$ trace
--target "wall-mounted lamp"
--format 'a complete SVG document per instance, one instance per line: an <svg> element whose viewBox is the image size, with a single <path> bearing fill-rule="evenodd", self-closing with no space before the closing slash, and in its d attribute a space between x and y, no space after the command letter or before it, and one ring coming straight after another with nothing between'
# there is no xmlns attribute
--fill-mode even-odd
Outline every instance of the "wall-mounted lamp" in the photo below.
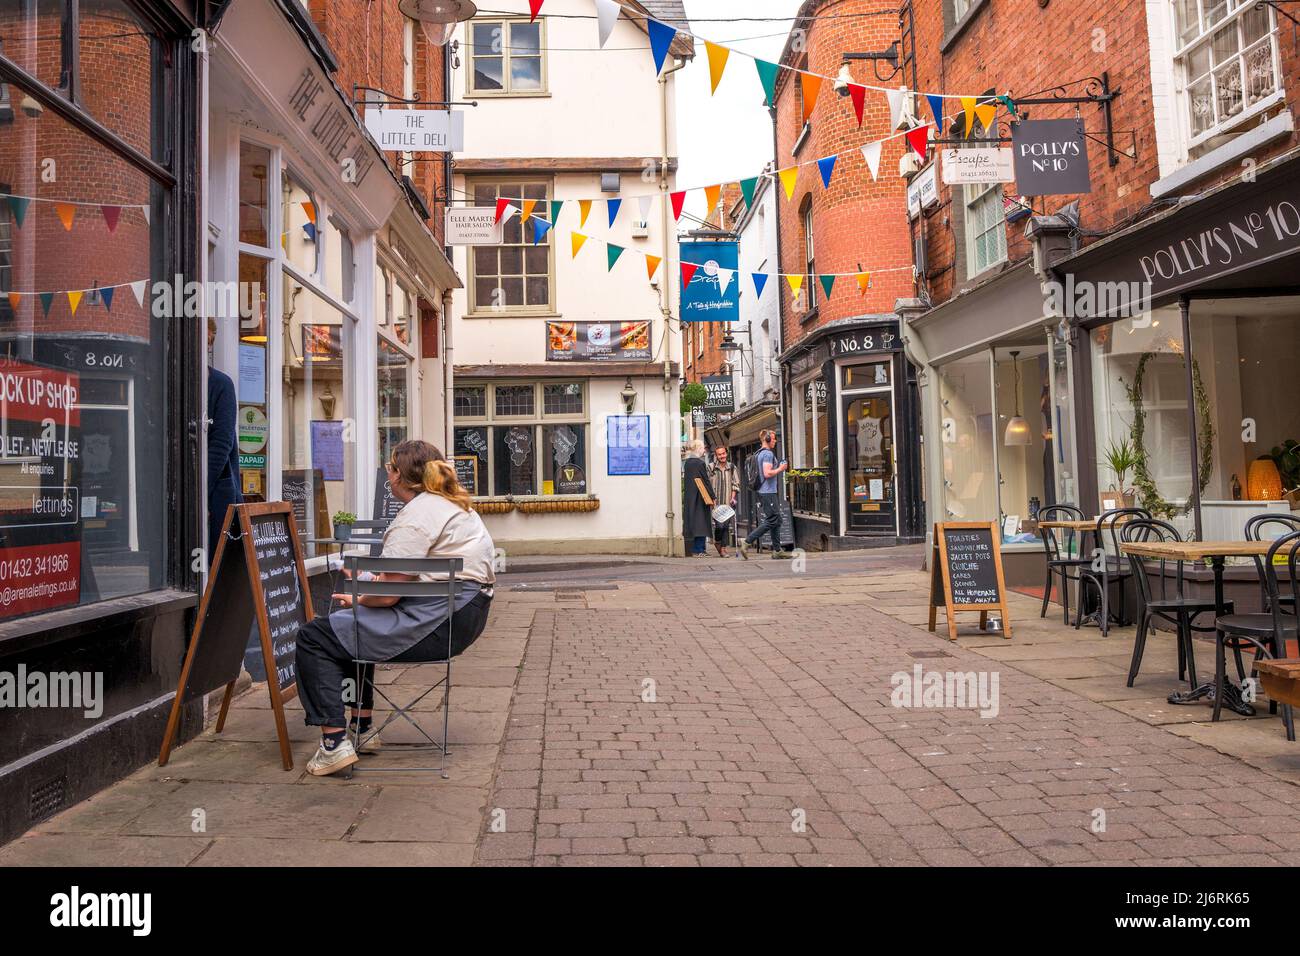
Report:
<svg viewBox="0 0 1300 956"><path fill-rule="evenodd" d="M626 415L631 415L634 409L637 393L629 377L620 393L620 397L624 405Z"/></svg>
<svg viewBox="0 0 1300 956"><path fill-rule="evenodd" d="M400 0L398 6L401 13L418 22L427 40L436 46L446 46L458 23L472 19L477 14L477 8L471 0Z"/></svg>

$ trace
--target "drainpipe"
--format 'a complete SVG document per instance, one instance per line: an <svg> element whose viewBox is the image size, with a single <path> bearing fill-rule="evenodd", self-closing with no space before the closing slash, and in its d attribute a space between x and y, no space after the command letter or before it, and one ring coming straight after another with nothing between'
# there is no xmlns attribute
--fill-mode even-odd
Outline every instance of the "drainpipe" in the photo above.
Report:
<svg viewBox="0 0 1300 956"><path fill-rule="evenodd" d="M453 296L452 290L444 289L442 293L441 321L443 334L442 356L444 383L444 453L454 453L453 396L452 331L453 326L451 315Z"/></svg>
<svg viewBox="0 0 1300 956"><path fill-rule="evenodd" d="M780 268L782 252L780 203L775 194L776 182L772 181L769 186L773 193L774 222L776 235L777 289L778 318L774 356L780 356L785 351L785 317L784 298L780 284ZM778 435L781 439L783 455L790 456L789 442L790 438L786 433L788 394L788 365L780 363L777 375L777 382L779 391L777 412L778 416ZM768 106L772 122L773 168L777 168L778 142L778 117L776 103ZM834 382L827 382L827 397L829 401L834 393ZM786 480L784 474L781 478L783 494Z"/></svg>
<svg viewBox="0 0 1300 956"><path fill-rule="evenodd" d="M675 506L679 497L675 477L678 470L674 457L680 409L673 405L673 383L671 374L672 342L670 325L672 314L669 298L671 278L670 258L668 177L669 149L668 104L668 77L684 67L686 62L678 58L672 67L660 74L658 81L660 90L661 138L660 192L662 254L664 273L659 286L664 349L662 386L665 404L665 422L672 427L665 429L666 519L665 556L671 557L674 553L674 544L677 539Z"/></svg>

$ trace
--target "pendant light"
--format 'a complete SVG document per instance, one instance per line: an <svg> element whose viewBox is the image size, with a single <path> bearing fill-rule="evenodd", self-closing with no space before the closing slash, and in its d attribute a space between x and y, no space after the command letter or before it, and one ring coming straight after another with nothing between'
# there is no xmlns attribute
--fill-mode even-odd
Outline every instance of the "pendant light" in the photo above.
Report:
<svg viewBox="0 0 1300 956"><path fill-rule="evenodd" d="M1004 445L1009 446L1028 446L1032 444L1032 436L1029 424L1020 414L1020 403L1019 372L1017 359L1019 354L1019 350L1013 350L1010 354L1012 359L1015 381L1016 414L1008 422L1004 436Z"/></svg>

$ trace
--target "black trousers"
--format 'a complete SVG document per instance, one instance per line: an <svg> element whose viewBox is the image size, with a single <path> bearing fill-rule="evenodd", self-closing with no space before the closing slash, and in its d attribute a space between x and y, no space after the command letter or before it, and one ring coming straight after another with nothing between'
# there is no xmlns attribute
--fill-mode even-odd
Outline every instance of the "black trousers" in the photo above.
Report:
<svg viewBox="0 0 1300 956"><path fill-rule="evenodd" d="M761 517L760 523L749 533L746 539L747 544L752 545L760 541L764 534L770 532L772 547L775 552L782 549L779 535L781 520L781 515L779 507L779 496L775 493L760 493L757 497L757 502Z"/></svg>
<svg viewBox="0 0 1300 956"><path fill-rule="evenodd" d="M298 630L296 657L298 693L303 705L307 726L346 727L345 706L371 710L374 698L373 665L364 666L358 701L344 700L345 681L355 681L357 669L352 653L341 644L330 624L328 616L318 616ZM445 622L413 646L390 660L394 662L411 663L442 661L459 655L477 639L485 628L492 599L481 593L454 614L454 629ZM449 629L454 632L449 643Z"/></svg>

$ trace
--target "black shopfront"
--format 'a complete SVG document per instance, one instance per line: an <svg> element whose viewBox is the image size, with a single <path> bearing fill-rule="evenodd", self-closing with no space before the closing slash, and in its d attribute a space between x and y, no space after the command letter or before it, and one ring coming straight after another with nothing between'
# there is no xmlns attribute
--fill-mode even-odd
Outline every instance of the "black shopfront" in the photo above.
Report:
<svg viewBox="0 0 1300 956"><path fill-rule="evenodd" d="M190 4L112 0L8 4L0 15L0 388L6 400L0 406L0 844L156 758L188 636L201 570L202 318L175 316L155 304L195 275L197 235L198 52L202 12ZM187 709L181 733L188 738L202 727L202 701Z"/></svg>

